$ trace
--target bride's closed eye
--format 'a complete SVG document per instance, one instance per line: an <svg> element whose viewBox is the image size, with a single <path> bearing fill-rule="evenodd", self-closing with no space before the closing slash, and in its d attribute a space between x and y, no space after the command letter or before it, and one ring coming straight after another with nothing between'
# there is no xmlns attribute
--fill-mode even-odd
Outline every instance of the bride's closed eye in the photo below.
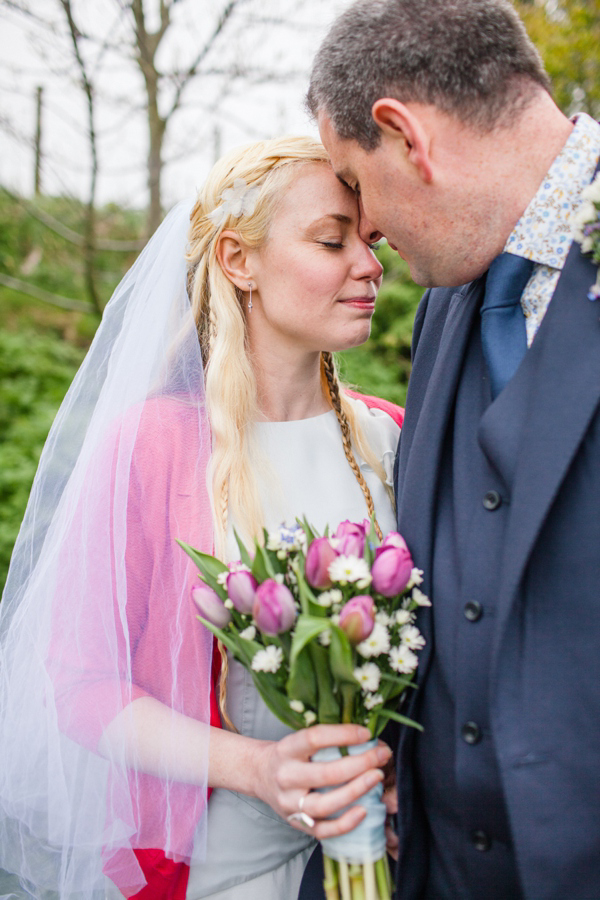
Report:
<svg viewBox="0 0 600 900"><path fill-rule="evenodd" d="M329 249L333 249L337 250L342 249L344 245L343 242L327 241L318 241L321 245Z"/></svg>

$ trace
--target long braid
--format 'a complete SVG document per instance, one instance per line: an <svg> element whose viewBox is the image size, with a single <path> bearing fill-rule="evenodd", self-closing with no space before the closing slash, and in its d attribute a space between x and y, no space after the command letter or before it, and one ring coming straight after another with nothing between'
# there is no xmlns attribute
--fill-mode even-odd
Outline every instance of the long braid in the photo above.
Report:
<svg viewBox="0 0 600 900"><path fill-rule="evenodd" d="M226 706L227 696L227 679L229 668L229 661L226 648L222 642L218 640L218 647L221 657L221 670L219 684L219 708L222 720L225 724L228 730L232 731L237 733L237 729L228 714ZM226 533L227 526L229 485L226 481L221 494L220 507L220 513L224 533Z"/></svg>
<svg viewBox="0 0 600 900"><path fill-rule="evenodd" d="M344 452L348 462L364 495L369 515L373 520L376 533L380 540L384 539L383 534L375 516L374 502L371 493L353 453L350 426L342 408L339 384L332 352L322 352L321 357L330 399L341 429Z"/></svg>

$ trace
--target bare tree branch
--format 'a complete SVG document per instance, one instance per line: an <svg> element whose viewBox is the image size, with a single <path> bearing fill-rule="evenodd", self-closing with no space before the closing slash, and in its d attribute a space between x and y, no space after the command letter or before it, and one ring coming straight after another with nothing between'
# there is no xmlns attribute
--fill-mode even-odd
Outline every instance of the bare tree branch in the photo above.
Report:
<svg viewBox="0 0 600 900"><path fill-rule="evenodd" d="M35 285L7 275L0 272L0 285L32 297L43 302L65 309L84 312L94 312L94 306L71 298L67 298L47 291Z"/></svg>

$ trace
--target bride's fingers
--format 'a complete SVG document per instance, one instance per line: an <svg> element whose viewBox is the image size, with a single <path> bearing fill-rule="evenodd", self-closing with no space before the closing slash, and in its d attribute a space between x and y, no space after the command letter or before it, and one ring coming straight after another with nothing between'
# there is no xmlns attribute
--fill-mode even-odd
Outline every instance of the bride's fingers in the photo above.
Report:
<svg viewBox="0 0 600 900"><path fill-rule="evenodd" d="M319 840L337 836L348 832L355 828L366 817L366 811L364 807L354 806L338 818L329 820L325 819L316 821L315 826L310 829L310 833Z"/></svg>
<svg viewBox="0 0 600 900"><path fill-rule="evenodd" d="M303 802L302 809L314 819L323 819L331 816L348 806L356 802L380 782L384 776L380 769L370 771L365 774L338 788L322 793L312 791L306 795Z"/></svg>
<svg viewBox="0 0 600 900"><path fill-rule="evenodd" d="M300 788L311 790L316 788L338 786L346 783L370 770L379 769L387 762L391 753L390 749L384 745L355 756L347 756L331 762L304 762L294 758L288 759L287 764L282 768L280 776L280 784L281 788L290 790Z"/></svg>
<svg viewBox="0 0 600 900"><path fill-rule="evenodd" d="M371 739L370 731L365 727L353 724L319 725L299 730L285 739L290 755L307 760L318 750L328 747L336 747L353 745L363 743Z"/></svg>

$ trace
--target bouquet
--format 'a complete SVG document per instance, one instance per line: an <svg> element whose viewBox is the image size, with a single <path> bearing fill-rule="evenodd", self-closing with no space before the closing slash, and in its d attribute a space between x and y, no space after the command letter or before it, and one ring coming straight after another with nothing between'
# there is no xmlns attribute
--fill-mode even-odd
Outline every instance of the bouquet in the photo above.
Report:
<svg viewBox="0 0 600 900"><path fill-rule="evenodd" d="M264 544L256 540L252 556L236 534L241 560L228 565L179 541L198 567L201 583L192 589L202 622L251 673L256 687L269 709L290 728L299 729L317 723L355 723L368 726L374 741L390 719L415 727L422 727L397 711L405 690L414 688L413 678L424 639L414 624L416 608L431 604L419 587L423 573L415 567L403 536L393 531L380 542L369 519L361 523L343 522L333 534L318 535L305 519L292 527L282 526L274 533L264 532ZM368 815L351 834L323 841L327 900L390 900L391 882L385 849L385 807L381 801L382 785L378 785L361 800ZM316 754L321 760L366 749L329 748Z"/></svg>

